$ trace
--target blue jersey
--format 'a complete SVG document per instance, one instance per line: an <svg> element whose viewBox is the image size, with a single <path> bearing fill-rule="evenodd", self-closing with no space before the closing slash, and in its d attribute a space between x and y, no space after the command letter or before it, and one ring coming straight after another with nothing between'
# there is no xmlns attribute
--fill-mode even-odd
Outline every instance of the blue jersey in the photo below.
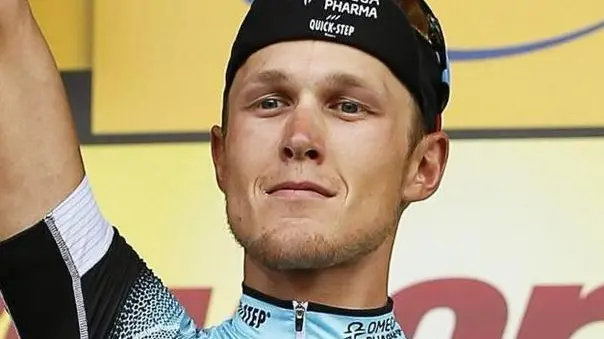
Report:
<svg viewBox="0 0 604 339"><path fill-rule="evenodd" d="M233 317L214 327L200 329L188 315L183 307L116 230L102 216L85 178L78 188L64 201L35 226L0 244L0 291L22 339L138 339L251 338L275 339L292 338L383 339L406 338L395 318L391 298L383 308L368 310L350 310L301 301L279 300L244 286L238 308Z"/></svg>

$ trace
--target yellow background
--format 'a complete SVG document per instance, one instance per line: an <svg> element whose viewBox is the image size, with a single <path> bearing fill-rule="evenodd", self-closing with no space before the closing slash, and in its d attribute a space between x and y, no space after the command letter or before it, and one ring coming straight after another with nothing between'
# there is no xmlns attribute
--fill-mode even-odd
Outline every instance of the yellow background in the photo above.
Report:
<svg viewBox="0 0 604 339"><path fill-rule="evenodd" d="M203 1L189 0L171 1L117 0L95 1L69 0L31 1L61 67L65 69L93 68L93 133L140 133L196 131L207 131L211 125L218 122L224 71L234 35L247 7L244 0ZM604 126L604 98L601 94L603 49L597 46L604 46L604 28L586 37L554 48L525 55L493 60L453 63L453 99L445 115L446 127L452 129L482 129ZM431 3L443 23L450 48L475 48L498 47L537 41L570 32L604 20L604 2L595 0L577 0L573 2L534 1L530 3L520 0L494 1L469 0L465 2L435 0Z"/></svg>
<svg viewBox="0 0 604 339"><path fill-rule="evenodd" d="M598 65L604 56L604 29L600 29L597 33L561 46L526 55L480 62L458 63L453 66L453 100L445 116L446 128L511 128L604 126L604 96L599 94L604 74ZM542 40L580 29L593 24L604 21L604 2L596 0L577 0L573 1L473 0L457 1L431 0L447 34L449 46L460 48L478 48L507 46Z"/></svg>
<svg viewBox="0 0 604 339"><path fill-rule="evenodd" d="M587 292L604 284L603 260L604 220L601 204L604 187L604 138L585 139L529 140L454 140L450 162L441 191L429 201L412 207L403 217L392 264L390 287L392 292L423 280L446 277L469 277L484 280L502 291L510 312L504 339L514 339L531 290L535 285L582 284ZM205 1L81 0L30 0L62 70L93 69L93 133L121 133L205 130L219 119L222 80L228 49L247 5L238 0ZM149 145L103 145L83 147L87 169L103 211L171 287L211 287L213 292L206 325L216 324L231 314L238 299L241 277L241 249L235 244L225 223L223 198L215 185L208 144L202 143ZM604 39L602 30L583 39L527 56L453 64L453 99L444 119L448 128L499 128L604 126L604 98L602 92ZM508 0L504 1L457 1L435 0L430 1L443 24L451 47L476 48L509 45L551 37L604 20L604 2L597 0L566 2ZM445 310L436 310L425 317L414 339L450 338L454 318ZM604 326L595 324L577 333L572 339L604 339Z"/></svg>

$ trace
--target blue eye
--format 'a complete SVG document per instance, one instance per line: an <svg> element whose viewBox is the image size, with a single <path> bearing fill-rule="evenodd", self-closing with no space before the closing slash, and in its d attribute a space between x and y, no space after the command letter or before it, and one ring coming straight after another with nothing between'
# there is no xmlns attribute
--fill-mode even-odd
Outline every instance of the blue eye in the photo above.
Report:
<svg viewBox="0 0 604 339"><path fill-rule="evenodd" d="M262 100L259 104L259 108L268 110L275 109L279 108L282 103L281 101L275 98L269 98Z"/></svg>
<svg viewBox="0 0 604 339"><path fill-rule="evenodd" d="M344 101L338 104L340 110L345 113L350 114L354 114L358 113L362 111L362 108L360 104L350 101Z"/></svg>

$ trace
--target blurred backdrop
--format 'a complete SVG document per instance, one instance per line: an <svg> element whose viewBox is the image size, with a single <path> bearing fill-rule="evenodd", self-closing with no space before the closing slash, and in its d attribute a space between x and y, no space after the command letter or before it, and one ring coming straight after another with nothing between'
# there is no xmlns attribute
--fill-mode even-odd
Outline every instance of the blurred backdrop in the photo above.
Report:
<svg viewBox="0 0 604 339"><path fill-rule="evenodd" d="M396 302L397 314L408 334L415 339L603 339L604 335L604 89L604 4L601 0L549 1L496 0L430 1L443 24L453 60L453 95L443 120L453 139L448 169L441 190L428 201L412 206L403 216L392 263L390 289ZM231 42L248 5L244 0L102 0L29 0L62 71L82 141L87 170L104 213L180 298L200 325L215 325L232 314L237 304L242 276L242 252L229 234L224 215L224 201L215 184L207 139L210 126L219 122L223 76ZM6 312L0 313L0 338L14 339Z"/></svg>

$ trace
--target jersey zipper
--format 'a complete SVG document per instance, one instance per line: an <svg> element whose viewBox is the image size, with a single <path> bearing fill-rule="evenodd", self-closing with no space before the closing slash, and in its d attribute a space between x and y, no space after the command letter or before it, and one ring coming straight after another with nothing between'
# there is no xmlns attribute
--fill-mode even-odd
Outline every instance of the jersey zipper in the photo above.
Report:
<svg viewBox="0 0 604 339"><path fill-rule="evenodd" d="M304 323L306 315L307 308L308 306L308 302L303 302L293 301L294 310L295 316L295 327L296 339L305 339L305 328Z"/></svg>

